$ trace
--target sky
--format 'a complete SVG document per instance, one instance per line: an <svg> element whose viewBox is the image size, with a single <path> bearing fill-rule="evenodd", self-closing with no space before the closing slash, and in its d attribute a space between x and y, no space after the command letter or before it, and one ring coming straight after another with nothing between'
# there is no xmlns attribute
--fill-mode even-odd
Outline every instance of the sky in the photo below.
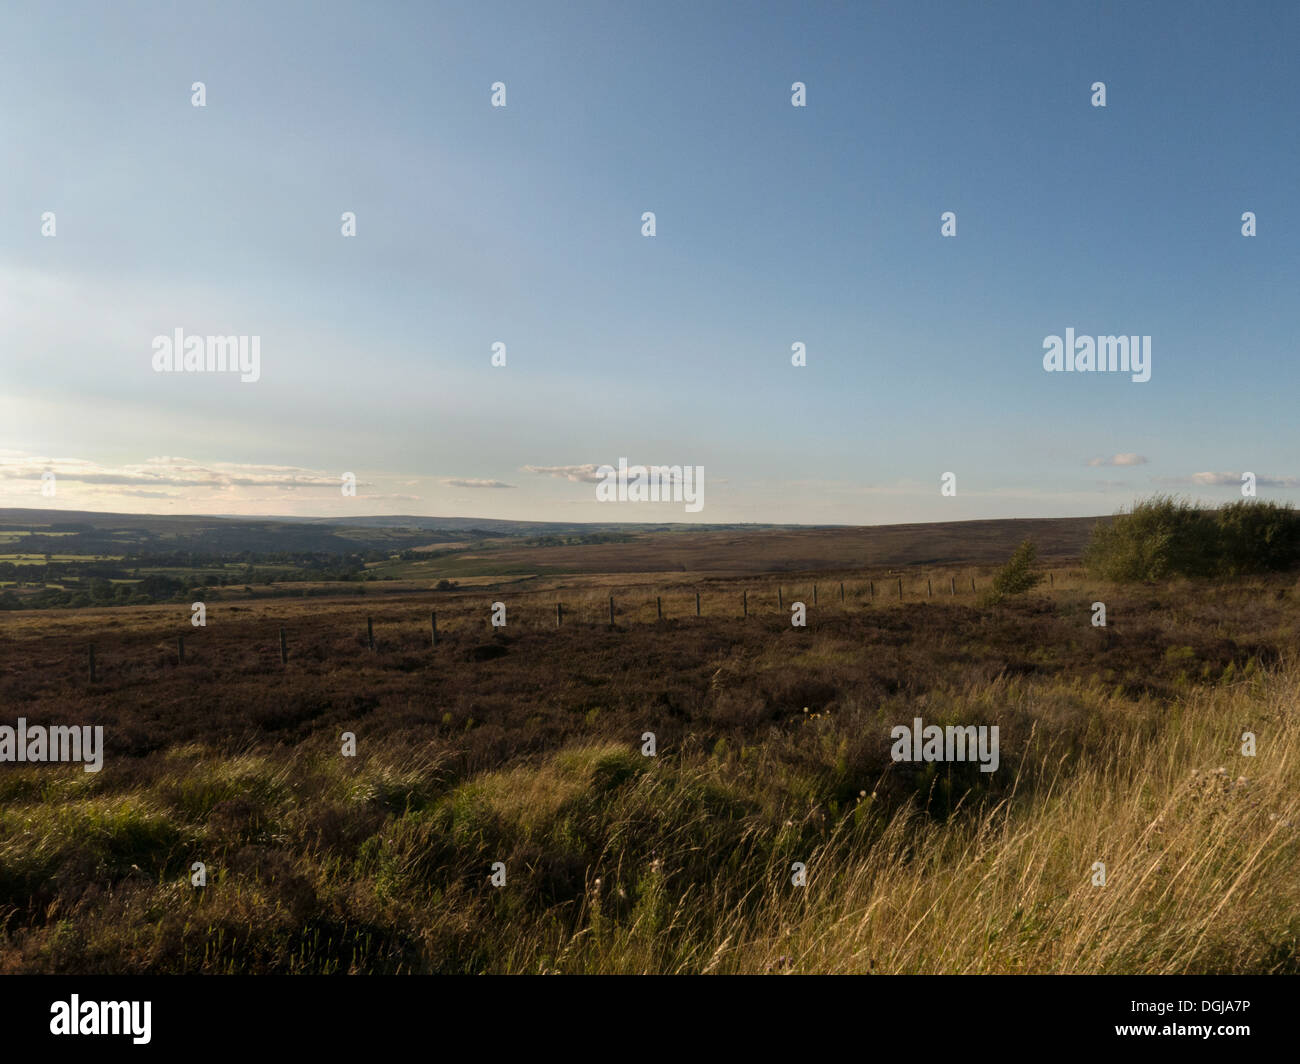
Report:
<svg viewBox="0 0 1300 1064"><path fill-rule="evenodd" d="M223 3L3 4L0 29L0 506L144 513L469 516L547 521L853 524L1105 514L1160 491L1220 504L1241 497L1242 473L1254 473L1260 499L1300 499L1300 419L1296 419L1300 206L1297 196L1300 6L1293 3L489 3ZM597 501L597 467L636 463L703 467L704 504ZM1151 336L1151 375L1046 371L1044 340L1074 334ZM259 374L155 370L155 338L182 335L257 338Z"/></svg>

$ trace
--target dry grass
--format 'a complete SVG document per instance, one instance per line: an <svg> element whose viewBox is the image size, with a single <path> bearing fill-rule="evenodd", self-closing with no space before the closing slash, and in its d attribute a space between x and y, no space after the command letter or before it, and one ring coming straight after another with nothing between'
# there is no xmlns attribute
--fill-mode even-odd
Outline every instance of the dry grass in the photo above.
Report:
<svg viewBox="0 0 1300 1064"><path fill-rule="evenodd" d="M510 628L493 635L484 594L442 596L446 636L435 652L428 642L427 599L215 604L180 668L171 653L188 612L171 607L10 615L0 653L0 696L9 719L106 725L107 758L99 775L64 766L0 766L0 970L58 972L463 972L467 971L1300 972L1297 685L1293 579L1121 590L1094 586L1061 568L1051 588L992 610L967 600L823 604L795 631L769 601L746 622L719 614L656 621L653 596L693 608L691 585L662 581L633 593L615 631L603 624L608 584L568 587L575 614L556 630L552 603L511 605ZM894 764L889 757L888 727L913 718L999 725L1003 766L991 777L968 766ZM748 582L705 582L706 604L736 602ZM84 682L84 641L98 644L101 682ZM281 622L290 628L290 667L280 667L273 634ZM1092 628L1089 604L1105 597L1111 626ZM380 650L366 651L364 617L374 614ZM341 732L357 734L358 757L340 757ZM192 862L208 865L206 889L189 885ZM658 757L640 755L643 731L656 732ZM1258 735L1258 756L1240 755L1240 734ZM505 888L487 881L494 861L508 868ZM807 864L808 886L790 884L794 861ZM1106 862L1107 885L1091 885L1095 861Z"/></svg>
<svg viewBox="0 0 1300 1064"><path fill-rule="evenodd" d="M1095 973L1296 972L1300 958L1300 733L1295 729L1300 675L1294 670L1260 685L1200 692L1161 719L1153 733L1117 728L1105 744L1074 765L1058 760L1027 799L1009 797L959 822L938 823L900 809L864 857L845 860L834 839L810 857L807 896L795 897L793 888L769 895L754 918L731 925L715 959L716 969L902 973ZM1243 721L1260 735L1257 757L1240 754ZM1094 862L1105 864L1105 886L1094 885Z"/></svg>

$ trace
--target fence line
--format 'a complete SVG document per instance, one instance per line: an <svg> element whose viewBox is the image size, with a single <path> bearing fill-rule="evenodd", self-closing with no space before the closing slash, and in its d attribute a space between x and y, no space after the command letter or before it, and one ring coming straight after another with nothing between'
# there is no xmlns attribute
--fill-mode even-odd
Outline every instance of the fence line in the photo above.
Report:
<svg viewBox="0 0 1300 1064"><path fill-rule="evenodd" d="M637 620L650 606L649 596L634 593L630 600L633 604L620 610L616 594L608 594L608 629L617 631L617 619L622 613L626 624L651 624L668 619L684 620L689 618L689 609L674 617L664 614L664 595L660 593L654 596L654 620ZM583 605L574 606L571 599L566 610L564 600L555 600L555 627L562 627L565 621L581 623L599 623L598 609L593 602L598 595L598 588L592 588L585 592L576 592ZM829 615L846 615L857 606L870 607L875 601L875 580L869 579L858 585L853 602L849 602L846 581L840 580L840 602L828 606ZM542 596L560 591L577 591L563 588L542 588L535 591L517 591L493 600L492 604L513 598ZM749 619L749 588L741 588L740 617L735 614L711 614L711 618ZM289 666L289 637L285 623L279 626L279 664ZM373 615L365 617L365 646L373 653L378 649ZM430 610L429 617L430 642L437 647L446 633L438 629L438 610ZM87 647L87 669L91 684L98 682L100 676L95 657L95 645L90 643ZM179 634L175 639L175 661L183 667L187 660L185 636ZM785 617L785 584L776 584L777 613L765 617ZM482 607L470 606L456 612L455 622L478 615ZM702 592L695 588L695 618L705 618ZM470 624L456 623L451 632L457 635L474 631L472 619ZM821 607L818 584L810 583L811 605ZM957 575L949 575L948 590L950 598L957 598ZM904 578L897 576L898 601L905 602ZM926 598L933 598L933 577L926 575ZM1049 589L1056 589L1056 577L1050 569L1047 573ZM498 627L510 627L507 623L497 626L491 623L492 610L489 604L489 618L485 619L494 633ZM735 593L719 589L714 592L714 599ZM971 594L978 593L974 576L970 576ZM689 603L690 588L680 592ZM912 581L916 588L921 578L918 574ZM464 589L458 597L471 593L472 589ZM791 602L802 602L797 596ZM653 583L642 586L653 588ZM529 606L529 615L535 607Z"/></svg>
<svg viewBox="0 0 1300 1064"><path fill-rule="evenodd" d="M840 581L840 604L828 607L832 615L842 615L851 611L855 605L871 606L875 595L874 580L868 580L858 590L856 603L846 602L846 582ZM555 603L555 626L562 627L566 619L582 621L582 610L571 605L566 612L564 601L558 599ZM288 642L286 626L280 625L278 630L280 662L282 666L288 666ZM365 644L372 653L377 650L373 615L366 615ZM88 644L88 679L93 683L100 679L96 661L95 644ZM608 594L608 628L616 631L618 611L616 594ZM438 626L438 611L430 611L431 646L438 647L443 633ZM184 635L177 635L176 640L176 659L178 665L184 665L187 659ZM655 621L665 621L663 594L654 595ZM749 588L742 588L739 620L749 619L748 596ZM784 585L777 584L778 613L765 615L785 617ZM702 592L695 588L695 618L704 618ZM514 597L555 594L556 588L516 592ZM633 598L632 614L649 608L648 598ZM482 607L471 607L459 612L457 620L475 615ZM819 604L817 584L811 583L812 605ZM897 583L900 604L904 600L903 579L899 575ZM457 625L452 634L460 634L473 629L473 623L467 626ZM926 577L927 598L933 596L932 577ZM956 598L955 576L950 575L950 596ZM1048 570L1048 588L1055 589L1054 574ZM976 577L970 576L971 594L977 593ZM491 624L491 605L488 620L492 632L499 627ZM589 600L596 594L594 589L584 596ZM690 615L684 613L673 619L684 620ZM725 618L728 614L712 614L712 618ZM727 595L725 591L717 590L715 596ZM593 614L587 618L589 623L597 620ZM737 619L735 614L730 614L732 619ZM504 597L494 601L506 601Z"/></svg>

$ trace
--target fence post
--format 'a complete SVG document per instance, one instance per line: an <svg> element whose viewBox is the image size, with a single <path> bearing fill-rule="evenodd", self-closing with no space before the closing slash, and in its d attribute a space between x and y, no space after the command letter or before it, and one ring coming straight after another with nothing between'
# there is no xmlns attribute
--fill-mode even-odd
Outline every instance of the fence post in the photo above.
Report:
<svg viewBox="0 0 1300 1064"><path fill-rule="evenodd" d="M1049 586L1054 586L1054 574L1049 571Z"/></svg>
<svg viewBox="0 0 1300 1064"><path fill-rule="evenodd" d="M929 578L927 578L927 587L928 597L932 597L933 593L932 588L932 580Z"/></svg>
<svg viewBox="0 0 1300 1064"><path fill-rule="evenodd" d="M701 614L700 594L697 590L695 595L696 605L696 615L698 618Z"/></svg>
<svg viewBox="0 0 1300 1064"><path fill-rule="evenodd" d="M844 583L840 581L840 599L842 603L845 601L845 596Z"/></svg>
<svg viewBox="0 0 1300 1064"><path fill-rule="evenodd" d="M661 597L657 596L656 600L657 606L657 615L659 620L663 620L662 607L662 602Z"/></svg>
<svg viewBox="0 0 1300 1064"><path fill-rule="evenodd" d="M783 593L782 588L778 585L778 600L779 608L783 610Z"/></svg>
<svg viewBox="0 0 1300 1064"><path fill-rule="evenodd" d="M611 594L609 597L609 624L611 629L613 629L615 625L615 610L614 599Z"/></svg>
<svg viewBox="0 0 1300 1064"><path fill-rule="evenodd" d="M373 630L373 623L372 618L368 617L367 619L368 637L368 642L369 650L373 652L375 649Z"/></svg>
<svg viewBox="0 0 1300 1064"><path fill-rule="evenodd" d="M874 581L869 581L870 596L871 600L874 600Z"/></svg>
<svg viewBox="0 0 1300 1064"><path fill-rule="evenodd" d="M557 601L556 608L556 621L557 627L561 625L562 621L562 604Z"/></svg>
<svg viewBox="0 0 1300 1064"><path fill-rule="evenodd" d="M95 650L94 645L90 644L88 651L89 679L92 683L96 681Z"/></svg>
<svg viewBox="0 0 1300 1064"><path fill-rule="evenodd" d="M280 653L282 665L287 665L287 645L285 628L281 627L279 631Z"/></svg>
<svg viewBox="0 0 1300 1064"><path fill-rule="evenodd" d="M955 596L955 577L950 577L950 596Z"/></svg>
<svg viewBox="0 0 1300 1064"><path fill-rule="evenodd" d="M435 647L438 643L438 633L436 611L431 611L431 621L432 643Z"/></svg>
<svg viewBox="0 0 1300 1064"><path fill-rule="evenodd" d="M975 584L975 580L973 576L971 578L971 588L973 594L976 589Z"/></svg>
<svg viewBox="0 0 1300 1064"><path fill-rule="evenodd" d="M817 606L818 598L818 591L817 586L815 583L813 586L813 604Z"/></svg>
<svg viewBox="0 0 1300 1064"><path fill-rule="evenodd" d="M747 605L747 591L742 591L742 598L743 616L747 618L748 614Z"/></svg>

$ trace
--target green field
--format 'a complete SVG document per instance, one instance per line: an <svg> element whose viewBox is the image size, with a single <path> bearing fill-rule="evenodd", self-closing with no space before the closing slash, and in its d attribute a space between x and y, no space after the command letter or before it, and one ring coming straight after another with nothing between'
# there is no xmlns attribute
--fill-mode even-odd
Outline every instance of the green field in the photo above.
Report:
<svg viewBox="0 0 1300 1064"><path fill-rule="evenodd" d="M121 561L124 555L94 554L59 554L51 553L48 557L43 554L0 554L0 562L7 562L18 565L44 565L48 562L69 563L83 563L107 561Z"/></svg>

